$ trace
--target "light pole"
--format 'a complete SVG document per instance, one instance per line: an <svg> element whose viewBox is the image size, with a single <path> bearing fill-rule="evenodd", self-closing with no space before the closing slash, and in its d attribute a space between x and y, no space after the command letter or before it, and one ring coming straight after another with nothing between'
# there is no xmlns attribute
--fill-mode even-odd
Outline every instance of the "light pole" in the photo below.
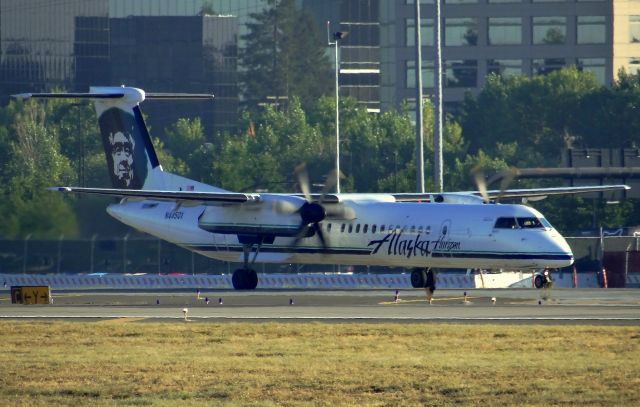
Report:
<svg viewBox="0 0 640 407"><path fill-rule="evenodd" d="M336 113L335 127L336 135L336 193L340 193L340 149L339 126L339 41L347 36L348 32L344 32L338 31L332 34L333 42L331 41L330 30L330 22L327 20L327 32L328 46L335 46L335 85Z"/></svg>

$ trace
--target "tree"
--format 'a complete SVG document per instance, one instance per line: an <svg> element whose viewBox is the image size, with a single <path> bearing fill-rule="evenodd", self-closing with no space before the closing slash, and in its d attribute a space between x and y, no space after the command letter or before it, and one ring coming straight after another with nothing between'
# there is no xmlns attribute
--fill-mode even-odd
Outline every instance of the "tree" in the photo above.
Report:
<svg viewBox="0 0 640 407"><path fill-rule="evenodd" d="M264 103L269 96L275 98L272 102L281 104L291 100L295 96L300 99L303 107L308 108L322 95L331 91L331 71L329 62L325 54L325 46L322 41L315 23L307 13L297 8L295 0L267 0L270 7L262 12L251 14L253 21L247 23L248 33L241 38L246 42L245 48L240 52L241 78L241 87L248 107L255 110L259 103Z"/></svg>
<svg viewBox="0 0 640 407"><path fill-rule="evenodd" d="M0 226L0 235L11 238L32 234L38 237L53 237L62 234L73 237L77 232L77 225L70 203L61 195L46 191L47 187L68 183L74 176L68 159L60 152L60 148L57 128L45 126L45 109L42 104L33 102L25 103L12 101L6 110L13 114L7 125L9 133L16 136L1 140L9 150L8 161L3 164L0 176L3 188L0 192L0 211L6 215Z"/></svg>

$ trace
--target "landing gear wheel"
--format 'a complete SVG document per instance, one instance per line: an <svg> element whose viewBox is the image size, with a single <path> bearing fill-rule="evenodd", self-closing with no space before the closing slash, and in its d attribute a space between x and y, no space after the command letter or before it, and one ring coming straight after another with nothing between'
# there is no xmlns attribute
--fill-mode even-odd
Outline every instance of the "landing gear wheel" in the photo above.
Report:
<svg viewBox="0 0 640 407"><path fill-rule="evenodd" d="M256 288L258 283L258 279L257 274L255 270L242 268L235 270L232 276L232 284L234 289L239 290L252 290Z"/></svg>
<svg viewBox="0 0 640 407"><path fill-rule="evenodd" d="M256 271L252 269L248 269L246 275L246 289L251 290L257 289L256 288L258 284L258 277Z"/></svg>
<svg viewBox="0 0 640 407"><path fill-rule="evenodd" d="M534 278L534 285L536 289L540 289L542 288L544 283L544 279L542 275L537 274Z"/></svg>
<svg viewBox="0 0 640 407"><path fill-rule="evenodd" d="M426 286L427 280L427 272L423 269L414 269L411 273L411 283L413 288L423 288Z"/></svg>

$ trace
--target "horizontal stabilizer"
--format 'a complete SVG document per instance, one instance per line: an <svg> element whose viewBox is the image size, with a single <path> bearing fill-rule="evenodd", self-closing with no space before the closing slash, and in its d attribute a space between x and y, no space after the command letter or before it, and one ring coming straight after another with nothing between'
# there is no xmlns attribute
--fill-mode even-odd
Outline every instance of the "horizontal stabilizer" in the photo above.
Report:
<svg viewBox="0 0 640 407"><path fill-rule="evenodd" d="M74 93L24 93L11 95L13 97L19 99L39 98L46 99L118 99L125 98L126 94L125 92L111 91L106 92ZM144 99L161 100L208 100L214 98L214 94L171 93L144 93ZM108 88L111 89L119 89L117 88Z"/></svg>

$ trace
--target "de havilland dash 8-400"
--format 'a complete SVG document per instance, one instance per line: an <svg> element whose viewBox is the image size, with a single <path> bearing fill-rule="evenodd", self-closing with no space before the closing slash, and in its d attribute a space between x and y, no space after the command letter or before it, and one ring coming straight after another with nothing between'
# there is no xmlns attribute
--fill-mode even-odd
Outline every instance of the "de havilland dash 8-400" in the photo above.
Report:
<svg viewBox="0 0 640 407"><path fill-rule="evenodd" d="M521 204L494 204L487 202L499 196L505 198L533 198L553 195L629 189L626 185L525 189L498 191L435 193L334 193L310 194L305 171L298 172L302 193L287 194L231 192L164 171L159 162L138 105L146 99L212 98L212 95L155 94L131 87L92 87L89 93L27 93L14 96L21 98L85 98L94 102L113 188L52 187L57 191L115 196L121 200L107 207L108 214L136 229L209 257L225 261L242 262L244 266L233 273L232 282L235 289L255 289L259 282L257 274L252 267L255 262L367 265L413 268L411 279L413 286L435 290L434 268L538 269L566 267L574 262L573 254L567 242L537 210Z"/></svg>

